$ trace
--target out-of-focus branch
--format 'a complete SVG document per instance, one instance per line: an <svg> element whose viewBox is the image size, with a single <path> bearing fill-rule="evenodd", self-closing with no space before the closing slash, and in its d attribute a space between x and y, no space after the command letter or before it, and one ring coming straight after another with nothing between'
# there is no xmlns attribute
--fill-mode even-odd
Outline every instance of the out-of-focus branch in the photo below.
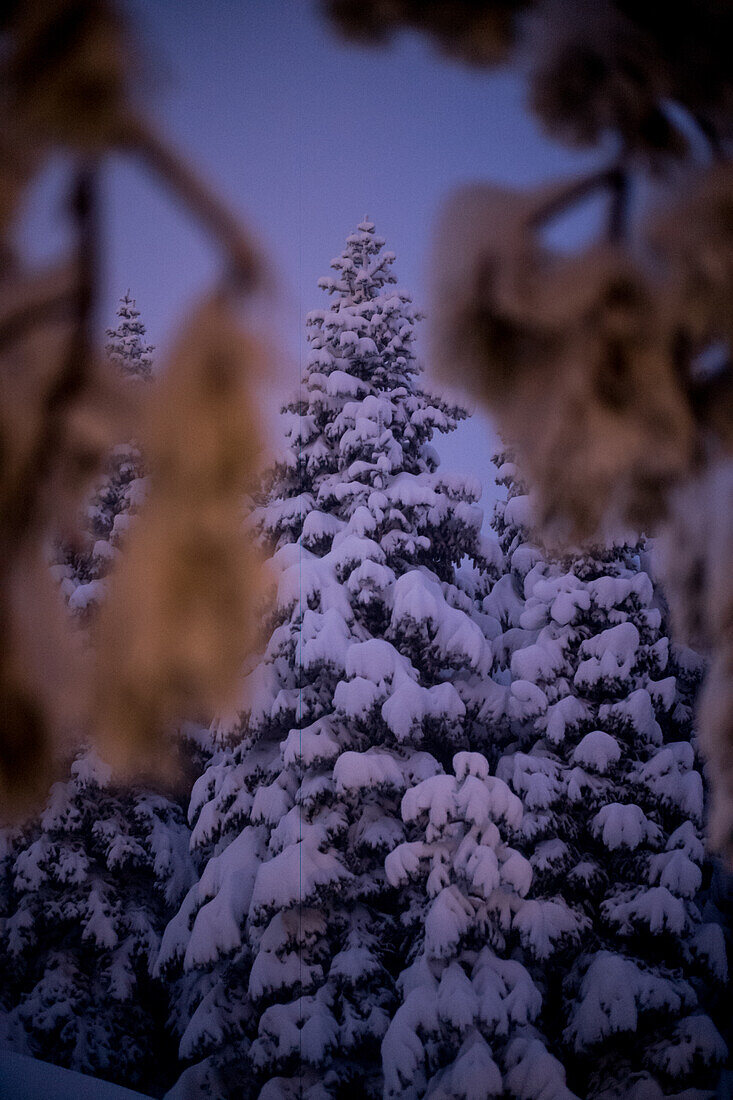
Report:
<svg viewBox="0 0 733 1100"><path fill-rule="evenodd" d="M93 312L98 265L96 256L99 238L96 211L96 161L89 161L80 168L75 181L70 205L77 228L77 244L76 285L73 293L32 303L25 319L26 326L33 316L46 323L67 306L73 319L73 330L63 362L44 398L41 415L41 427L34 446L27 455L23 472L15 481L15 498L7 502L1 539L4 547L19 543L37 521L37 501L50 466L57 452L63 433L63 417L66 409L84 389L89 379L92 351ZM18 334L19 310L15 315L15 327ZM6 320L5 337L9 333ZM7 320L13 322L13 315Z"/></svg>
<svg viewBox="0 0 733 1100"><path fill-rule="evenodd" d="M630 181L628 172L622 167L618 166L609 179L610 191L610 198L608 211L607 234L610 242L617 244L621 242L627 229L629 217L629 203Z"/></svg>
<svg viewBox="0 0 733 1100"><path fill-rule="evenodd" d="M5 308L0 316L0 354L38 325L67 321L73 316L77 298L76 289L71 287L59 291L57 287L58 280L55 275L51 285L34 286L29 284L22 284L23 296L17 295L18 299L9 308Z"/></svg>
<svg viewBox="0 0 733 1100"><path fill-rule="evenodd" d="M709 432L729 449L733 444L733 365L729 362L711 378L691 382L689 386L690 401L697 421L704 432Z"/></svg>
<svg viewBox="0 0 733 1100"><path fill-rule="evenodd" d="M554 190L547 200L537 205L528 221L528 228L534 231L566 212L570 208L597 191L608 189L610 193L614 197L624 190L626 174L621 164L614 163L572 182L561 189Z"/></svg>
<svg viewBox="0 0 733 1100"><path fill-rule="evenodd" d="M0 345L3 415L0 419L0 629L5 647L0 652L0 800L3 812L45 792L60 758L80 738L104 732L111 757L134 764L130 727L157 760L157 744L176 721L216 708L235 691L245 653L254 570L243 568L251 550L240 528L242 488L256 465L253 427L259 418L249 396L256 359L248 333L238 333L236 318L221 309L202 313L165 371L173 402L159 414L173 416L175 431L151 430L150 477L163 506L142 518L143 548L128 565L119 620L102 633L107 641L78 655L73 643L78 634L65 617L42 554L50 539L77 542L81 501L111 446L144 429L143 415L132 430L126 416L144 402L118 388L97 357L95 333L102 242L97 208L99 163L115 151L139 160L205 230L222 254L224 275L218 290L241 296L261 286L264 266L257 248L235 215L137 111L135 49L113 0L39 0L0 17L0 126L4 156L0 179ZM71 260L41 276L15 259L7 237L26 188L54 151L68 153L76 166L69 212L76 233ZM105 725L100 709L120 675L114 640L122 633L137 647L144 626L151 641L141 665L141 681L126 683L130 699L142 699L146 707ZM193 570L204 544L211 575L208 587L197 578L181 588L182 544ZM226 494L215 478L219 468L240 474ZM175 503L165 493L171 468L180 472ZM205 447L217 457L227 439L220 465L205 462ZM92 649L98 654L93 674L86 665ZM193 367L187 343L198 350ZM199 439L186 466L191 439ZM97 711L88 695L93 681ZM235 404L241 415L232 429Z"/></svg>
<svg viewBox="0 0 733 1100"><path fill-rule="evenodd" d="M230 276L235 286L242 290L251 290L260 280L263 270L262 259L253 241L245 231L240 221L200 178L183 156L146 122L140 119L130 118L121 126L119 144L122 149L138 157L178 198L212 235L228 260Z"/></svg>

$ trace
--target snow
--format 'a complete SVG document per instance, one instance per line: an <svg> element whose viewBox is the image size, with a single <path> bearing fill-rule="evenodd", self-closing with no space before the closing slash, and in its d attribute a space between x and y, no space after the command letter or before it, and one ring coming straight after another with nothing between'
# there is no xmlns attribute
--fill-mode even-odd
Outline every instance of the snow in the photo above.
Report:
<svg viewBox="0 0 733 1100"><path fill-rule="evenodd" d="M315 509L311 508L304 517L301 535L302 542L307 548L311 544L327 539L334 539L343 528L343 522L333 516Z"/></svg>
<svg viewBox="0 0 733 1100"><path fill-rule="evenodd" d="M459 1032L465 1032L470 1028L478 1012L479 1002L470 980L461 966L453 960L441 974L437 998L437 1009L439 1018Z"/></svg>
<svg viewBox="0 0 733 1100"><path fill-rule="evenodd" d="M603 773L607 772L610 766L617 763L621 757L621 748L616 739L603 731L597 730L585 735L573 751L572 759L583 766L591 768L598 772Z"/></svg>
<svg viewBox="0 0 733 1100"><path fill-rule="evenodd" d="M637 925L645 925L653 935L667 930L680 937L687 929L688 922L684 904L679 898L675 898L665 887L660 886L647 889L642 888L631 892L629 899L623 902L620 897L607 900L602 907L606 919L623 934L630 934Z"/></svg>
<svg viewBox="0 0 733 1100"><path fill-rule="evenodd" d="M707 965L718 980L724 983L728 981L728 969L725 937L722 927L716 923L708 923L700 926L691 939L690 944L691 951L704 959Z"/></svg>
<svg viewBox="0 0 733 1100"><path fill-rule="evenodd" d="M398 762L392 754L372 748L363 753L348 751L341 754L334 767L334 781L338 791L352 793L367 789L378 789L386 787L399 791L405 788L405 778Z"/></svg>
<svg viewBox="0 0 733 1100"><path fill-rule="evenodd" d="M326 392L332 396L358 396L364 393L366 388L361 380L341 370L332 370L329 374L326 381ZM347 341L353 343L357 341L354 334L346 331L340 335L340 342L343 347Z"/></svg>
<svg viewBox="0 0 733 1100"><path fill-rule="evenodd" d="M556 674L562 670L565 664L565 659L562 646L548 638L544 638L542 642L517 650L511 658L511 671L516 680L534 683L552 680Z"/></svg>
<svg viewBox="0 0 733 1100"><path fill-rule="evenodd" d="M702 883L702 873L698 865L691 860L681 849L675 849L652 856L649 867L649 880L652 884L657 882L678 897L692 898L699 890Z"/></svg>
<svg viewBox="0 0 733 1100"><path fill-rule="evenodd" d="M659 681L649 679L647 689L654 703L663 711L669 711L674 704L677 691L677 682L676 677L671 676Z"/></svg>
<svg viewBox="0 0 733 1100"><path fill-rule="evenodd" d="M361 677L378 685L382 682L392 682L398 670L413 679L417 677L409 662L391 643L383 639L372 638L365 642L352 644L348 649L345 662L345 673L348 678Z"/></svg>
<svg viewBox="0 0 733 1100"><path fill-rule="evenodd" d="M418 1097L421 1085L425 1086L423 1043L419 1035L428 1035L438 1030L437 1007L434 999L425 997L421 989L416 989L408 994L403 1004L398 1008L382 1043L381 1052L384 1069L384 1098Z"/></svg>
<svg viewBox="0 0 733 1100"><path fill-rule="evenodd" d="M92 1077L25 1056L0 1049L0 1096L5 1100L81 1100L139 1100L144 1094Z"/></svg>
<svg viewBox="0 0 733 1100"><path fill-rule="evenodd" d="M670 834L666 847L667 851L678 849L682 850L690 859L696 862L702 862L705 854L704 844L698 835L692 822L687 820Z"/></svg>
<svg viewBox="0 0 733 1100"><path fill-rule="evenodd" d="M286 814L293 804L292 795L281 781L277 780L271 784L259 786L256 791L251 808L251 821L256 824L267 824L275 826L282 817Z"/></svg>
<svg viewBox="0 0 733 1100"><path fill-rule="evenodd" d="M100 602L103 598L106 590L106 586L104 582L100 580L94 580L85 584L81 584L77 586L69 598L68 604L70 609L75 612L80 612L87 611L90 605Z"/></svg>
<svg viewBox="0 0 733 1100"><path fill-rule="evenodd" d="M383 694L379 685L368 679L361 677L347 681L340 681L337 685L333 700L335 709L348 718L366 720L372 710L377 704Z"/></svg>
<svg viewBox="0 0 733 1100"><path fill-rule="evenodd" d="M295 660L305 670L325 666L340 670L344 668L344 655L351 636L349 628L339 610L330 607L323 615L309 609L304 613L300 638L295 650Z"/></svg>
<svg viewBox="0 0 733 1100"><path fill-rule="evenodd" d="M82 940L93 939L98 947L110 949L114 948L118 942L118 938L113 917L114 902L99 884L94 884L89 893L87 901L87 911L88 915L83 925Z"/></svg>
<svg viewBox="0 0 733 1100"><path fill-rule="evenodd" d="M726 1045L710 1018L700 1013L686 1017L677 1026L673 1042L666 1048L658 1052L655 1061L668 1073L674 1077L689 1074L699 1062L707 1065L724 1062L728 1052Z"/></svg>
<svg viewBox="0 0 733 1100"><path fill-rule="evenodd" d="M91 784L101 787L107 786L112 778L112 770L93 750L81 754L73 761L70 767L70 772L73 778L79 786L86 786ZM42 820L44 827L53 827L50 808L45 811Z"/></svg>
<svg viewBox="0 0 733 1100"><path fill-rule="evenodd" d="M576 1051L582 1051L616 1032L633 1032L637 1030L639 1011L679 1011L687 998L693 998L692 990L686 984L659 977L643 969L630 959L602 950L592 957L580 986L579 998L572 1010L566 1038L573 1043Z"/></svg>
<svg viewBox="0 0 733 1100"><path fill-rule="evenodd" d="M455 806L457 787L456 778L450 775L436 775L425 780L406 792L402 800L402 815L404 820L409 822L418 818L421 814L426 813L432 830L439 830L447 824L449 817ZM431 839L430 832L427 839Z"/></svg>
<svg viewBox="0 0 733 1100"><path fill-rule="evenodd" d="M483 600L482 609L500 621L508 626L518 626L520 617L523 613L524 603L517 594L510 574L504 574L492 587L491 592Z"/></svg>
<svg viewBox="0 0 733 1100"><path fill-rule="evenodd" d="M486 1028L500 1036L507 1036L513 1023L523 1027L536 1018L542 1007L542 996L525 967L515 960L499 958L486 946L480 950L473 968L472 978L479 1000L479 1018Z"/></svg>
<svg viewBox="0 0 733 1100"><path fill-rule="evenodd" d="M263 833L261 829L248 826L219 854L208 861L198 885L193 888L196 901L200 906L194 920L184 958L184 966L188 970L208 963L220 953L229 954L242 945L242 920L251 903L262 854Z"/></svg>
<svg viewBox="0 0 733 1100"><path fill-rule="evenodd" d="M466 710L465 706L453 685L448 683L435 685L429 688L420 687L400 669L400 674L395 677L395 685L390 696L381 708L381 714L385 722L400 743L417 736L424 730L426 720L441 721L449 727L458 722L465 716Z"/></svg>
<svg viewBox="0 0 733 1100"><path fill-rule="evenodd" d="M457 781L461 782L468 776L474 776L481 780L487 780L489 777L489 766L486 758L482 753L462 751L454 755L453 760L453 765Z"/></svg>
<svg viewBox="0 0 733 1100"><path fill-rule="evenodd" d="M643 841L656 840L659 834L659 827L649 820L641 808L635 804L608 803L592 818L591 827L593 833L601 838L604 845L612 851L622 847L636 849Z"/></svg>
<svg viewBox="0 0 733 1100"><path fill-rule="evenodd" d="M630 693L624 700L612 704L604 703L599 708L599 718L602 723L610 727L620 724L629 726L640 738L658 745L662 743L662 732L656 718L654 709L649 691L645 688L638 688Z"/></svg>
<svg viewBox="0 0 733 1100"><path fill-rule="evenodd" d="M514 925L518 930L523 943L534 956L541 960L549 958L556 948L559 941L576 938L587 925L587 919L572 910L563 901L541 900L527 900L514 916Z"/></svg>
<svg viewBox="0 0 733 1100"><path fill-rule="evenodd" d="M308 913L301 915L288 910L274 915L260 941L260 948L249 974L248 995L258 1001L265 996L271 997L281 990L287 990L299 982L306 989L323 978L323 968L317 964L312 966L304 962L302 956L302 936L317 934L322 922L314 921ZM291 945L295 950L284 950L283 944Z"/></svg>
<svg viewBox="0 0 733 1100"><path fill-rule="evenodd" d="M581 660L574 678L577 686L584 689L594 688L602 682L606 683L611 689L620 684L629 677L640 642L639 632L633 623L627 622L607 629L582 643L580 649Z"/></svg>
<svg viewBox="0 0 733 1100"><path fill-rule="evenodd" d="M258 920L267 913L292 907L297 904L307 904L317 896L324 887L337 887L352 877L341 865L334 855L320 851L313 840L304 840L289 847L257 868L249 909L250 919Z"/></svg>
<svg viewBox="0 0 733 1100"><path fill-rule="evenodd" d="M501 1072L492 1056L491 1048L476 1029L472 1029L460 1047L455 1061L431 1082L429 1089L425 1095L433 1100L451 1100L457 1096L467 1100L488 1100L492 1097L501 1097L504 1091Z"/></svg>
<svg viewBox="0 0 733 1100"><path fill-rule="evenodd" d="M432 581L419 571L413 570L399 577L394 587L392 621L391 625L393 630L408 628L410 623L417 623L431 631L433 644L448 656L471 668L479 668L487 650L487 643L479 627L464 613L448 605L440 585Z"/></svg>
<svg viewBox="0 0 733 1100"><path fill-rule="evenodd" d="M510 1042L506 1054L508 1069L506 1076L506 1084L514 1100L579 1100L567 1087L565 1070L561 1063L548 1052L542 1042L537 1038L529 1035L518 1037Z"/></svg>
<svg viewBox="0 0 733 1100"><path fill-rule="evenodd" d="M621 606L634 594L640 605L647 608L653 603L653 586L649 577L645 572L640 572L631 577L622 577L604 576L588 582L587 589L595 606L602 611L608 611Z"/></svg>
<svg viewBox="0 0 733 1100"><path fill-rule="evenodd" d="M514 497L507 503L505 511L505 518L507 523L513 525L530 529L533 525L533 511L529 495L519 495Z"/></svg>
<svg viewBox="0 0 733 1100"><path fill-rule="evenodd" d="M519 679L512 682L509 688L509 701L508 712L510 717L519 721L524 721L542 715L547 709L548 704L547 697L540 687L528 680Z"/></svg>
<svg viewBox="0 0 733 1100"><path fill-rule="evenodd" d="M310 726L301 729L294 729L290 731L281 746L282 762L286 766L297 763L304 767L310 767L317 763L326 763L337 758L340 751L339 742L331 735L330 724L324 719L319 719Z"/></svg>
<svg viewBox="0 0 733 1100"><path fill-rule="evenodd" d="M546 734L549 741L557 745L565 739L566 733L571 732L590 717L589 707L578 697L570 695L547 707L546 716L544 720Z"/></svg>
<svg viewBox="0 0 733 1100"><path fill-rule="evenodd" d="M528 629L544 625L548 618L560 626L565 626L576 621L580 613L589 611L591 601L591 596L587 586L572 573L560 576L541 578L534 583L523 613L520 618L520 625ZM505 517L511 524L510 507L518 500L526 499L519 497L508 502Z"/></svg>
<svg viewBox="0 0 733 1100"><path fill-rule="evenodd" d="M702 821L704 809L703 804L704 795L702 777L698 771L694 769L694 750L688 742L677 742L667 744L639 769L640 779L661 799L675 806L687 816L696 821Z"/></svg>
<svg viewBox="0 0 733 1100"><path fill-rule="evenodd" d="M530 810L544 809L553 804L560 794L559 771L558 762L547 756L537 756L519 752L502 758L497 769L498 777L508 783L511 788L521 796L524 806Z"/></svg>

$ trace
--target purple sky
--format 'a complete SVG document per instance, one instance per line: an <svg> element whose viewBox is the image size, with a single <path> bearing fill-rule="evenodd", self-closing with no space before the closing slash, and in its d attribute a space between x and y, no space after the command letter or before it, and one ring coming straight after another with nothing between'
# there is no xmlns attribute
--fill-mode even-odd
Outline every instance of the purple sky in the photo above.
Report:
<svg viewBox="0 0 733 1100"><path fill-rule="evenodd" d="M289 357L274 388L287 390L296 383L305 341L304 314L326 300L315 284L362 216L368 213L397 256L396 274L420 306L426 304L426 263L436 211L453 186L480 178L519 185L536 183L589 163L544 139L523 106L524 86L515 73L479 73L441 59L425 41L404 34L387 49L375 51L343 44L321 18L312 0L130 0L124 5L140 26L152 76L145 106L255 232L272 261L281 288L274 317L279 339ZM107 254L105 324L113 320L117 299L128 287L137 300L152 341L163 351L176 320L217 271L217 256L201 232L138 169L119 160L110 167L106 192ZM478 414L451 437L436 441L446 467L490 480L491 428ZM27 238L39 256L53 251L59 238L56 226L40 213L58 181L50 172L32 204Z"/></svg>

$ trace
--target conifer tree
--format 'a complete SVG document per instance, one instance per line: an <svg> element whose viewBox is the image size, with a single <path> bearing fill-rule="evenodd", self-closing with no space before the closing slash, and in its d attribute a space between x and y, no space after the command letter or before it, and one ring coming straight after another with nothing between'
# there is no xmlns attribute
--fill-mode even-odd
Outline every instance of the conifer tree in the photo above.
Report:
<svg viewBox="0 0 733 1100"><path fill-rule="evenodd" d="M166 1027L168 1014L167 993L151 975L166 918L190 885L192 868L188 851L189 834L183 814L173 801L152 792L119 788L112 783L109 769L91 752L82 753L72 764L70 779L55 784L40 820L31 824L13 854L12 891L0 937L3 977L3 1034L6 1042L44 1060L86 1073L154 1091L170 1081L176 1054Z"/></svg>
<svg viewBox="0 0 733 1100"><path fill-rule="evenodd" d="M543 992L542 1028L568 1071L568 1083L580 1095L591 1098L632 1097L657 1100L696 1086L684 1096L707 1096L726 1048L704 1008L708 987L726 981L725 949L721 927L704 919L701 891L704 881L703 783L692 730L692 697L702 664L691 651L669 644L664 600L649 576L644 543L623 540L558 560L542 553L531 536L532 502L508 455L499 455L499 479L508 487L507 500L497 504L494 524L507 557L508 572L483 603L505 628L494 649L511 682L488 690L493 719L507 749L496 771L522 800L525 811L517 842L535 871L530 898L519 917L533 974Z"/></svg>
<svg viewBox="0 0 733 1100"><path fill-rule="evenodd" d="M157 1092L174 1077L176 1056L168 1026L169 992L152 975L162 931L192 881L193 869L188 851L189 833L181 806L171 796L138 786L123 788L113 781L109 768L89 749L80 745L65 781L54 784L42 815L22 827L0 829L0 966L4 975L0 1000L0 1043L77 1070ZM113 448L106 478L95 491L87 511L86 545L80 554L62 550L62 562L52 566L73 613L84 613L79 629L93 626L95 610L104 594L103 579L113 565L124 530L145 490L141 457L134 442ZM149 362L139 366L144 326L135 320L135 341L130 348L120 341L116 364L131 384L149 377ZM120 331L137 313L129 296L122 301Z"/></svg>
<svg viewBox="0 0 733 1100"><path fill-rule="evenodd" d="M413 345L416 313L407 294L396 288L391 255L365 219L332 264L336 274L320 281L333 303L308 315L310 352L299 394L285 409L288 445L272 470L254 521L271 552L278 592L266 647L245 688L246 709L214 731L221 748L194 789L189 813L202 874L166 933L160 967L168 974L182 966L189 976L188 1001L180 1007L183 1058L197 1061L181 1078L180 1095L261 1097L382 1095L381 1044L396 1004L395 978L402 968L412 928L402 923L403 891L384 871L385 857L407 837L399 806L405 791L449 768L452 755L486 734L478 721L481 685L492 664L485 623L468 593L456 583L455 567L467 555L481 571L493 570L498 548L482 539L477 484L438 473L432 435L453 429L464 412L421 389Z"/></svg>
<svg viewBox="0 0 733 1100"><path fill-rule="evenodd" d="M118 323L116 328L106 330L109 341L105 347L111 363L124 375L137 380L149 380L152 376L154 346L147 343L145 326L139 319L140 313L136 306L135 300L130 298L129 291L120 299L118 310Z"/></svg>
<svg viewBox="0 0 733 1100"><path fill-rule="evenodd" d="M61 547L54 571L72 610L82 616L88 614L104 595L103 579L118 553L130 516L142 502L145 492L144 464L138 445L134 440L114 445L108 459L104 477L94 490L86 506L86 526L84 543L81 548ZM152 379L152 354L154 347L145 341L146 330L135 304L128 292L120 301L117 328L106 330L110 339L106 349L110 362L124 380L135 385Z"/></svg>
<svg viewBox="0 0 733 1100"><path fill-rule="evenodd" d="M387 855L386 868L389 881L401 887L409 900L401 918L412 934L407 966L397 980L403 1000L391 1022L382 1045L386 1097L479 1100L510 1095L516 1100L577 1100L565 1084L565 1073L532 1025L541 1010L542 997L525 966L515 956L518 938L512 925L519 925L533 873L528 860L506 842L505 830L518 831L522 817L522 804L501 779L491 776L485 754L461 751L454 757L454 772L430 777L405 792L402 805L402 817L412 836Z"/></svg>

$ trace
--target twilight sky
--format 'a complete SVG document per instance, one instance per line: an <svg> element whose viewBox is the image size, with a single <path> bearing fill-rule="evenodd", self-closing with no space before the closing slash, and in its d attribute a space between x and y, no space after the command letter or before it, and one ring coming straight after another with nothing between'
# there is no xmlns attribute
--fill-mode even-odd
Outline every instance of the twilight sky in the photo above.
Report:
<svg viewBox="0 0 733 1100"><path fill-rule="evenodd" d="M127 0L123 4L140 27L152 79L145 106L254 231L269 256L280 283L274 323L288 359L273 390L295 386L305 345L304 314L327 300L315 284L363 215L368 214L397 257L395 273L420 306L426 305L426 263L436 211L453 186L481 179L528 186L589 163L544 139L523 106L524 88L515 73L478 73L440 58L424 40L403 34L390 48L374 51L342 43L323 21L313 0ZM113 321L117 299L128 287L137 301L151 339L163 353L174 323L216 272L217 257L204 237L138 169L119 161L109 170L105 213L108 230L105 323ZM490 480L490 427L478 414L451 437L436 440L445 467ZM40 255L52 251L58 235L55 225L39 213L56 180L51 172L31 207L30 243Z"/></svg>

